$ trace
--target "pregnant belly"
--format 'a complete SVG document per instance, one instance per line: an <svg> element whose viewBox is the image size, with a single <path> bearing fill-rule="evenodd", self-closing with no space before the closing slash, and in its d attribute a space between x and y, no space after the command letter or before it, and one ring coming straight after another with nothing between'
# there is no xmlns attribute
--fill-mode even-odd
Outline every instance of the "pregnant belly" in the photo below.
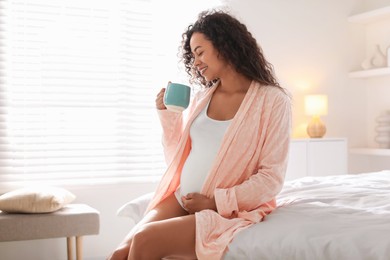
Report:
<svg viewBox="0 0 390 260"><path fill-rule="evenodd" d="M181 190L181 196L185 196L189 193L199 193L201 190L208 173L210 165L203 160L197 160L190 154L185 163L182 171L180 184Z"/></svg>

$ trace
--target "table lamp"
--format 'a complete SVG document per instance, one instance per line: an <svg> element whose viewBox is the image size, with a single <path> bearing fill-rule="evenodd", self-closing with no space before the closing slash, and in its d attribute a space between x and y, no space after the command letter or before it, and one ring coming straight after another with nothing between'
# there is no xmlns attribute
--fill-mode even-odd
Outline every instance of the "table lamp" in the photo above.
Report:
<svg viewBox="0 0 390 260"><path fill-rule="evenodd" d="M307 95L304 100L305 104L305 114L313 117L311 119L307 127L307 131L308 135L312 138L322 138L326 132L326 128L325 124L321 121L320 116L323 115L327 115L328 105L328 100L326 95Z"/></svg>

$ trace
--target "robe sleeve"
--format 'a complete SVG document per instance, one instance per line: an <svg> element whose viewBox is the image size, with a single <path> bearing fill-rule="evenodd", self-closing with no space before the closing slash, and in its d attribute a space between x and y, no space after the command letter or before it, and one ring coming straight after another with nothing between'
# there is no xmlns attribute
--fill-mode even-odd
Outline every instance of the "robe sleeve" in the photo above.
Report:
<svg viewBox="0 0 390 260"><path fill-rule="evenodd" d="M273 200L280 191L283 185L285 172L287 167L291 128L291 109L290 98L285 94L281 92L277 95L270 108L271 112L265 111L262 113L269 113L269 121L265 128L259 134L265 133L264 144L259 144L257 149L261 149L258 160L257 171L249 178L241 184L229 188L223 189L219 188L215 189L214 194L218 213L224 217L232 217L237 216L238 212L249 211L260 207L260 206Z"/></svg>
<svg viewBox="0 0 390 260"><path fill-rule="evenodd" d="M164 150L165 161L169 165L173 158L176 154L176 151L179 147L179 143L182 137L184 129L188 123L187 121L197 107L199 100L200 99L207 95L208 91L199 91L193 97L187 110L181 113L172 112L166 109L164 110L157 110L163 132L162 142Z"/></svg>
<svg viewBox="0 0 390 260"><path fill-rule="evenodd" d="M162 142L164 153L166 163L169 164L172 160L179 143L182 134L183 122L183 114L170 111L165 109L166 110L157 110L161 125L163 134L162 138Z"/></svg>

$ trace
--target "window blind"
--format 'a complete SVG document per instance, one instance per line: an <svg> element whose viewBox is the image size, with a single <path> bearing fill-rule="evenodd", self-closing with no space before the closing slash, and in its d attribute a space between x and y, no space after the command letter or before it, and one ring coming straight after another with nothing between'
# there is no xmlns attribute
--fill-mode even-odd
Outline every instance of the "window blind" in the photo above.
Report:
<svg viewBox="0 0 390 260"><path fill-rule="evenodd" d="M154 102L156 91L152 86L153 40L151 2L147 0L112 0L108 1L96 0L92 1L66 0L0 0L0 181L2 185L24 182L90 180L161 175L165 168L162 152L160 128L156 114Z"/></svg>

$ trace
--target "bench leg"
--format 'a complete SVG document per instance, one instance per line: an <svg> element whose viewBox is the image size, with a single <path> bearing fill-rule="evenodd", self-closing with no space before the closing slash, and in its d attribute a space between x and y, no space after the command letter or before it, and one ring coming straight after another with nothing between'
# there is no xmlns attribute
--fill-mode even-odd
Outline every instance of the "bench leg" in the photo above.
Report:
<svg viewBox="0 0 390 260"><path fill-rule="evenodd" d="M82 260L82 255L83 251L82 250L82 236L77 236L76 239L76 260ZM73 245L74 237L67 237L67 259L69 260L73 260Z"/></svg>
<svg viewBox="0 0 390 260"><path fill-rule="evenodd" d="M76 259L78 260L82 260L82 252L83 254L82 247L82 241L83 237L81 236L77 236L76 239Z"/></svg>
<svg viewBox="0 0 390 260"><path fill-rule="evenodd" d="M67 259L69 260L73 260L73 237L67 237Z"/></svg>

